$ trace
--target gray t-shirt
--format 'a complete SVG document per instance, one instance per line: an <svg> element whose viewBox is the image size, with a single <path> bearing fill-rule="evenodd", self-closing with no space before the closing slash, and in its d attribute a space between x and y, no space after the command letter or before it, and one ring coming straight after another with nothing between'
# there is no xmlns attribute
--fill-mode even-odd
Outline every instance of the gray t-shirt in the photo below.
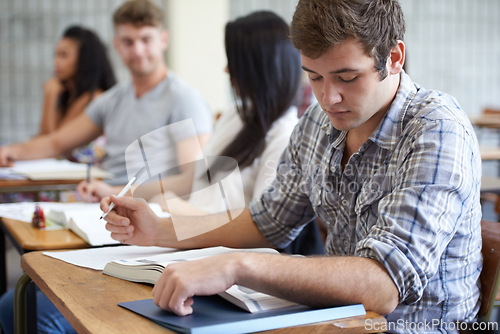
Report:
<svg viewBox="0 0 500 334"><path fill-rule="evenodd" d="M125 155L128 146L142 136L167 125L191 118L197 135L212 133L212 114L207 104L198 92L179 78L170 70L167 77L156 86L139 98L136 97L134 87L131 82L121 83L116 85L96 99L87 107L86 114L96 125L102 129L106 138L106 154L102 163L102 168L113 173L115 177L106 181L114 185L125 184L128 179ZM154 143L162 153L168 161L169 166L177 166L177 156L176 143L193 135L189 132L179 131L169 131L168 135Z"/></svg>

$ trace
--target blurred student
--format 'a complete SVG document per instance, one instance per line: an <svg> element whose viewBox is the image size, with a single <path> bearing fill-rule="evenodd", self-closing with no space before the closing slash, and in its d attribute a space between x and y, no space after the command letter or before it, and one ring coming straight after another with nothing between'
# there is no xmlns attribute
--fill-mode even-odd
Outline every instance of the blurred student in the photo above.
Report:
<svg viewBox="0 0 500 334"><path fill-rule="evenodd" d="M55 48L54 59L54 75L43 84L43 107L39 135L43 135L51 133L81 114L92 100L114 85L116 81L115 76L104 45L93 31L80 26L70 26L63 33ZM76 149L69 153L67 158L74 161L96 163L105 155L103 145L106 138L102 137L90 144ZM35 196L31 193L8 193L0 195L0 202L10 202L34 200ZM43 193L42 197L49 194Z"/></svg>
<svg viewBox="0 0 500 334"><path fill-rule="evenodd" d="M131 73L131 80L116 85L91 102L84 112L50 134L40 136L23 143L0 147L0 166L9 166L15 160L33 159L57 156L89 142L103 134L106 135L106 154L103 160L102 167L116 175L108 182L119 184L126 183L125 148L139 137L163 126L187 119L193 119L197 135L189 137L184 133L178 133L170 138L172 142L161 142L161 147L171 147L172 152L178 152L169 156L172 165L176 164L182 166L184 162L194 160L199 151L200 144L204 144L212 130L212 117L211 112L199 93L167 69L164 59L164 53L168 45L168 33L163 26L163 10L148 0L132 0L121 5L114 13L113 20L115 31L114 46ZM38 328L40 332L74 332L71 326L43 294L38 290L37 294ZM13 332L13 289L0 298L0 323L6 333Z"/></svg>
<svg viewBox="0 0 500 334"><path fill-rule="evenodd" d="M167 156L169 165L181 165L194 159L211 132L212 117L211 112L201 95L167 68L164 59L164 53L168 45L168 33L163 26L163 11L149 0L133 0L125 3L115 13L113 19L115 31L114 44L116 50L131 73L131 80L116 85L91 102L84 112L49 134L42 135L25 142L6 146L0 148L0 166L10 166L14 161L58 156L90 142L103 134L106 136L106 154L102 161L102 168L114 174L114 178L107 180L112 184L122 184L127 182L127 173L124 154L127 147L141 136L166 125L189 119L193 121L197 136L182 132L178 132L169 137L169 141L160 143L164 147L169 147L172 153Z"/></svg>
<svg viewBox="0 0 500 334"><path fill-rule="evenodd" d="M291 133L297 122L297 108L292 105L298 91L301 75L300 56L288 38L289 32L288 24L276 14L266 11L259 11L227 23L225 31L225 43L227 59L227 67L235 99L235 107L224 112L215 125L215 131L203 149L203 154L198 163L189 164L184 173L163 179L163 189L174 193L178 196L188 195L195 190L197 181L205 176L209 167L213 175L217 173L216 166L223 168L224 163L212 158L206 165L202 158L221 156L233 158L240 170L243 187L235 182L225 185L224 190L226 197L241 198L243 194L245 206L254 198L258 198L267 185L273 180L280 155L287 145ZM218 203L216 194L211 195L205 188L203 194L187 202L181 200L167 208L173 214L212 213L225 210L224 203ZM78 187L81 196L86 198L90 195L99 200L103 197L120 192L121 187L114 187L100 181L93 180L90 184L83 182ZM155 194L146 187L133 192L135 196L151 199ZM161 196L156 197L161 203Z"/></svg>
<svg viewBox="0 0 500 334"><path fill-rule="evenodd" d="M55 49L54 62L54 76L46 81L44 85L44 91L43 112L40 127L40 135L51 133L81 114L92 100L114 85L116 81L111 64L108 58L105 47L96 34L91 30L78 26L71 26L65 30Z"/></svg>

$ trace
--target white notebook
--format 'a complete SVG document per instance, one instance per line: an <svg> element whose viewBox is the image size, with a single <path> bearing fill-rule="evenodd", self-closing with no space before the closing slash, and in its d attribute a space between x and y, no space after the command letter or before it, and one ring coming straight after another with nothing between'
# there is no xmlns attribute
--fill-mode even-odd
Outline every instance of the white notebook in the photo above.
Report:
<svg viewBox="0 0 500 334"><path fill-rule="evenodd" d="M13 167L8 167L0 169L0 177L2 174L4 179L12 179L27 178L34 181L47 180L82 180L87 178L87 164L71 162L67 160L60 160L52 158L47 159L41 159L21 161L16 161ZM90 174L91 178L97 178L101 179L114 177L113 174L91 165Z"/></svg>
<svg viewBox="0 0 500 334"><path fill-rule="evenodd" d="M65 226L93 246L100 246L105 245L118 244L119 242L111 238L110 233L105 227L107 221L99 219L104 212L100 209L99 203L67 203L66 205L62 204L45 212L45 216L48 220ZM167 216L168 214L162 211L160 205L155 203L148 204L158 216Z"/></svg>

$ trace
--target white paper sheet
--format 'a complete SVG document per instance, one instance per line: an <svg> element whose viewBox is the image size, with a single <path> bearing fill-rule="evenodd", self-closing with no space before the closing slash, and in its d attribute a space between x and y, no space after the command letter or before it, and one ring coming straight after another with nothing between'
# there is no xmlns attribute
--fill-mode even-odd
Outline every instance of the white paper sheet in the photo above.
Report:
<svg viewBox="0 0 500 334"><path fill-rule="evenodd" d="M75 250L74 251L44 252L43 254L66 262L77 266L89 268L97 270L103 270L105 265L110 261L136 258L141 257L148 257L178 250L173 248L154 247L136 246L112 246L110 247L106 247Z"/></svg>

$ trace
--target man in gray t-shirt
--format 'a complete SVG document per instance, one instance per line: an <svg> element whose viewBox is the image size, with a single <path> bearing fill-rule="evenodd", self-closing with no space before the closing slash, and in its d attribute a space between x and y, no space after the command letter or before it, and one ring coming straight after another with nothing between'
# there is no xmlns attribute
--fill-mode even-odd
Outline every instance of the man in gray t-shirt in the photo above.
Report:
<svg viewBox="0 0 500 334"><path fill-rule="evenodd" d="M134 93L133 83L129 82L116 85L91 104L86 110L86 115L95 124L102 129L107 138L106 155L103 160L102 167L116 176L107 183L115 185L127 183L127 172L125 168L125 157L124 152L131 143L155 129L187 119L192 119L197 134L207 134L211 132L211 123L210 113L200 94L170 71L165 79L138 99ZM187 140L188 144L193 133L170 131L168 136L163 136L161 142L154 143L158 151L167 156L167 166L176 166L188 157L182 158L183 152L179 150L177 144ZM137 157L142 160L141 156Z"/></svg>
<svg viewBox="0 0 500 334"><path fill-rule="evenodd" d="M164 53L168 45L168 32L163 28L161 11L155 14L140 2L132 1L121 6L115 13L113 18L115 30L114 47L131 73L131 80L125 83L118 84L94 100L81 115L51 134L40 136L23 143L0 147L0 166L10 166L12 161L43 158L59 155L89 142L103 134L107 137L106 152L102 167L114 174L114 178L105 181L114 186L127 183L126 149L141 137L164 126L184 120L193 120L194 131L172 131L173 135L164 136L161 140L156 140L149 149L157 149L165 154L164 162L171 166L180 166L194 160L201 147L208 138L212 130L212 114L200 94L167 69L164 59ZM83 188L92 194L92 185L84 184Z"/></svg>
<svg viewBox="0 0 500 334"><path fill-rule="evenodd" d="M141 138L149 141L149 148L154 150L154 144L167 157L163 160L170 166L178 166L181 173L182 166L195 159L199 151L211 132L212 119L210 111L199 94L169 71L164 61L164 53L168 44L168 33L162 27L163 11L148 1L129 1L120 6L116 11L113 18L115 30L114 47L131 73L131 81L117 85L94 100L82 114L50 135L40 136L23 143L0 147L0 166L9 166L16 160L34 159L55 156L87 143L104 134L107 140L106 153L103 166L115 174L115 179L107 181L115 184L126 183L127 169L125 158L127 149ZM75 333L74 329L55 308L41 291L37 289L37 327L44 332L54 332ZM13 289L0 298L0 326L7 332L13 331ZM165 125L176 123L158 140L150 140L152 134L162 130ZM178 125L180 121L192 119L195 131L185 131ZM136 160L142 161L140 155Z"/></svg>

